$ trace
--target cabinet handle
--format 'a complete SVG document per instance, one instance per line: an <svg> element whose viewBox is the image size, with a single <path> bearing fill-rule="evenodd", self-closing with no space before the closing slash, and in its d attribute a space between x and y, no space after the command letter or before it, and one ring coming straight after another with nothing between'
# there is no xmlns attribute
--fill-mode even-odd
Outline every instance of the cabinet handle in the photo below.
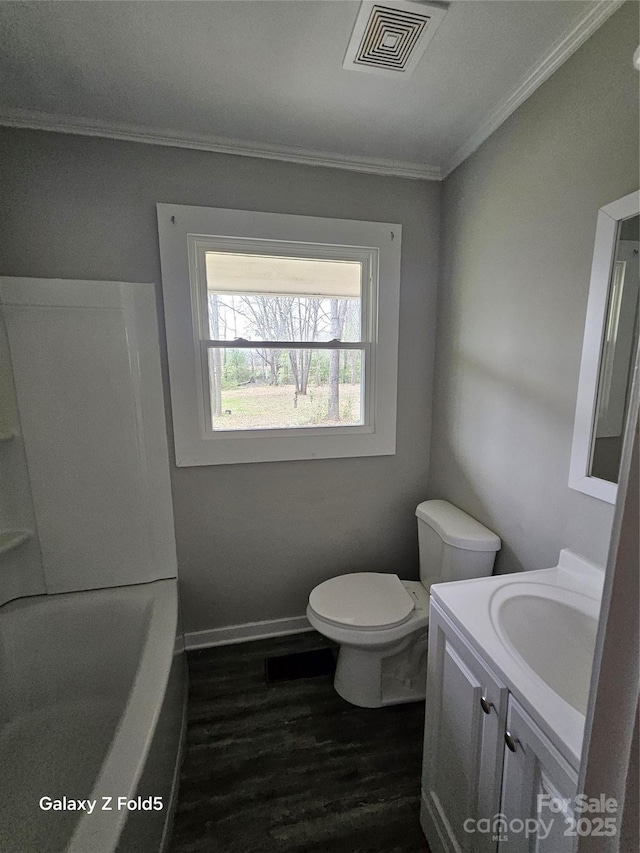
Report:
<svg viewBox="0 0 640 853"><path fill-rule="evenodd" d="M508 748L512 752L516 752L517 744L519 743L518 739L513 736L509 731L505 731L505 742Z"/></svg>
<svg viewBox="0 0 640 853"><path fill-rule="evenodd" d="M482 696L480 700L481 707L484 713L488 715L491 711L491 708L494 707L493 703L489 702L486 697Z"/></svg>

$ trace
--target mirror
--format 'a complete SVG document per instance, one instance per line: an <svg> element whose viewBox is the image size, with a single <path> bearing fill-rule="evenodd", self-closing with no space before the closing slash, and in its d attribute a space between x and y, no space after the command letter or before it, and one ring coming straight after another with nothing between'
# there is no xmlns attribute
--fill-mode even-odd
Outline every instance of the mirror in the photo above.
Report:
<svg viewBox="0 0 640 853"><path fill-rule="evenodd" d="M633 360L638 341L639 247L639 228L640 216L636 215L620 222L616 248L610 281L606 317L599 370L597 399L591 457L590 475L617 484L622 446L622 438L628 407Z"/></svg>
<svg viewBox="0 0 640 853"><path fill-rule="evenodd" d="M611 503L615 503L623 435L634 365L638 348L640 285L639 275L640 227L640 192L634 192L600 209L598 215L577 401L569 480L570 487Z"/></svg>

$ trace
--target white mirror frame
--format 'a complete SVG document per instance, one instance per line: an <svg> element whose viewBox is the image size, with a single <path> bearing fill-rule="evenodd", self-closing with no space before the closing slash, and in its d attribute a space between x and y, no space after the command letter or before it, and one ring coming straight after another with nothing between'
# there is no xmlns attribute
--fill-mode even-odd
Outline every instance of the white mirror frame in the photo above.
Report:
<svg viewBox="0 0 640 853"><path fill-rule="evenodd" d="M619 222L640 213L640 191L636 191L599 209L598 213L579 381L569 475L569 487L612 504L616 502L617 484L590 475L589 470L592 446L592 433L595 420L599 372L612 266L615 256Z"/></svg>

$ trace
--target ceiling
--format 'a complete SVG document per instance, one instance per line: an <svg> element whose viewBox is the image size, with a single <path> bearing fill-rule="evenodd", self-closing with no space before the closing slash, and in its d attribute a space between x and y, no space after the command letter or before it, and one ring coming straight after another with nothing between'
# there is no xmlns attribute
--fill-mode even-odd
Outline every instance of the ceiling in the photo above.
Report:
<svg viewBox="0 0 640 853"><path fill-rule="evenodd" d="M360 5L359 0L226 0L155 2L122 2L87 0L80 2L0 2L0 124L44 128L247 154L415 177L441 178L464 159L619 6L618 0L452 0L447 14L411 78L394 79L342 69L343 59Z"/></svg>

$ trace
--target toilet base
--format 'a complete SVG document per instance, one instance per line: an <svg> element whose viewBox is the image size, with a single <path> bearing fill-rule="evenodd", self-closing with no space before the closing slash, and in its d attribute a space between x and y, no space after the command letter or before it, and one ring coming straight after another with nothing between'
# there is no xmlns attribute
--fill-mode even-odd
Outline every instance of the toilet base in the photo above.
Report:
<svg viewBox="0 0 640 853"><path fill-rule="evenodd" d="M344 645L340 646L334 682L335 689L342 698L358 707L373 708L424 700L426 689L426 667L427 633L421 631L404 639L401 643L384 649L360 648Z"/></svg>

